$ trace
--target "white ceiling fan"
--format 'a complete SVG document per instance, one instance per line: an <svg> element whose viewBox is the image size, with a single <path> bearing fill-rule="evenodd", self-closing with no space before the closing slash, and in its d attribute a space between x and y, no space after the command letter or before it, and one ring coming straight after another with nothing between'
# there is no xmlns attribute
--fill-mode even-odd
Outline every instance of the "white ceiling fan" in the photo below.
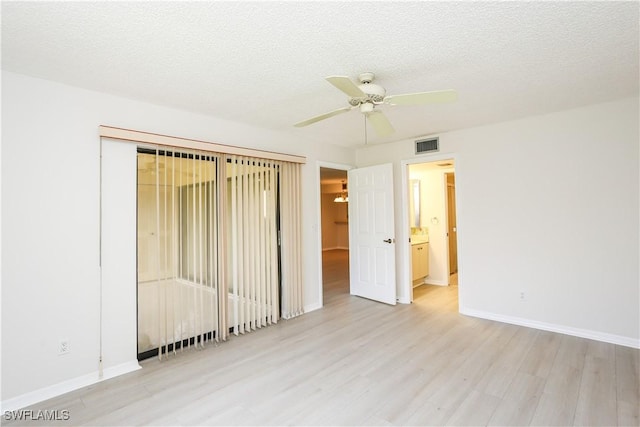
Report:
<svg viewBox="0 0 640 427"><path fill-rule="evenodd" d="M348 102L349 106L328 112L296 123L294 127L303 127L317 122L349 111L358 107L370 122L375 132L380 136L387 136L396 131L383 113L375 108L379 105L385 104L392 105L418 105L423 104L451 102L457 100L457 92L453 90L446 90L412 93L386 96L386 90L382 87L373 83L375 77L374 73L368 72L359 75L360 84L356 85L349 77L341 76L330 76L325 79L334 86L349 96Z"/></svg>

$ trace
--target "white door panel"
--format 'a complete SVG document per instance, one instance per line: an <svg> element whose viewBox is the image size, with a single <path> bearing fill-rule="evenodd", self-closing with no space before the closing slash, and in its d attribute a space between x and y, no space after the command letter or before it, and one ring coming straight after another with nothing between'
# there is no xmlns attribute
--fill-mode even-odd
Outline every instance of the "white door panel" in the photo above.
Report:
<svg viewBox="0 0 640 427"><path fill-rule="evenodd" d="M394 214L393 207L393 172L391 164L374 166L348 171L349 193L350 241L350 278L351 294L386 303L396 305L395 264Z"/></svg>

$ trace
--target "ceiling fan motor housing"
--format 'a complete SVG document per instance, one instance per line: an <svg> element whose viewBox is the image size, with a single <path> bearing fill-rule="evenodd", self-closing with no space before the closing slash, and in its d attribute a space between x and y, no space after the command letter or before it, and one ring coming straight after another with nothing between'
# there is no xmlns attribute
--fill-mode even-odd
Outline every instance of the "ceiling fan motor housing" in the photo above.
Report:
<svg viewBox="0 0 640 427"><path fill-rule="evenodd" d="M353 106L357 106L363 103L367 102L378 103L382 103L386 94L386 90L382 87L376 84L370 83L365 83L358 85L359 89L367 95L364 97L353 97L349 98L349 104Z"/></svg>

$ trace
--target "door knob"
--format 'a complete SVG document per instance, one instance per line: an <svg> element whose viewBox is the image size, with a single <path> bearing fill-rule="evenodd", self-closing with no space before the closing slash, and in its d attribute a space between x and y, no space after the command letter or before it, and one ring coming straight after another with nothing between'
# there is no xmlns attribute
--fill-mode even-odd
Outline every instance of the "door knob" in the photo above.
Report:
<svg viewBox="0 0 640 427"><path fill-rule="evenodd" d="M388 239L383 240L383 242L390 243L388 244L392 243L392 239L390 238Z"/></svg>

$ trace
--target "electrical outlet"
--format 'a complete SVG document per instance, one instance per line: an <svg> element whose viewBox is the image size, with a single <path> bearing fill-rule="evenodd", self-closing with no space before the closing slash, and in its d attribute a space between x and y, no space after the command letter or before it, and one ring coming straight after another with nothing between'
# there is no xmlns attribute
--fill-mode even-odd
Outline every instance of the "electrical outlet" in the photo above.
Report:
<svg viewBox="0 0 640 427"><path fill-rule="evenodd" d="M521 292L520 293L520 299L523 300L525 299L525 292L523 291Z"/></svg>
<svg viewBox="0 0 640 427"><path fill-rule="evenodd" d="M58 350L58 354L61 355L67 354L70 352L70 348L69 341L66 339L61 339L59 342Z"/></svg>

